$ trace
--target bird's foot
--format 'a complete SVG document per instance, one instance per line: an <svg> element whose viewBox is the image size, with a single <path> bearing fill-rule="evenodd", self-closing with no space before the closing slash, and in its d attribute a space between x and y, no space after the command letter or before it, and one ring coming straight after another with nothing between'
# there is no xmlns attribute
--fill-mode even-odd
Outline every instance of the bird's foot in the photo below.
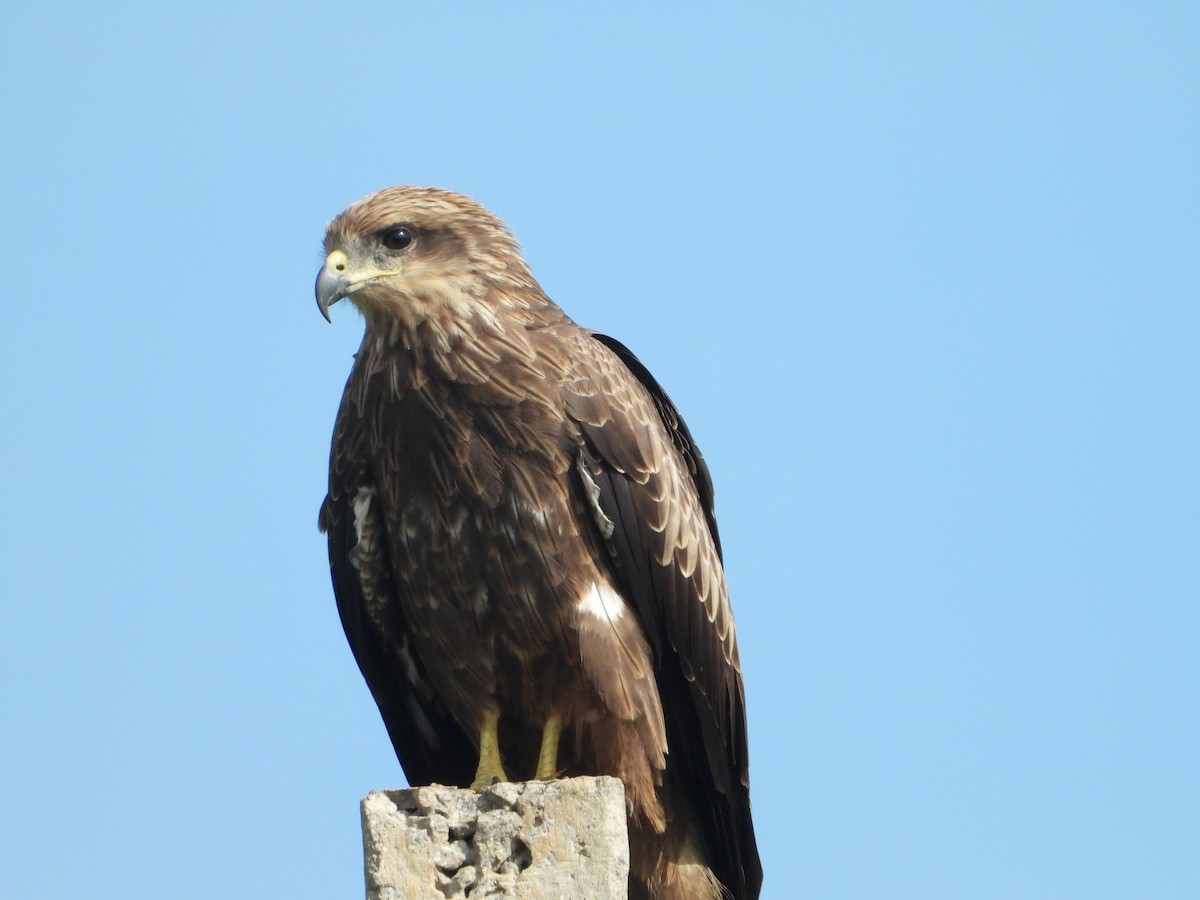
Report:
<svg viewBox="0 0 1200 900"><path fill-rule="evenodd" d="M480 757L475 777L471 785L471 789L478 790L496 783L510 781L504 770L500 755L498 736L498 712L489 709L484 714L480 730Z"/></svg>
<svg viewBox="0 0 1200 900"><path fill-rule="evenodd" d="M543 727L542 738L534 780L546 781L555 779L558 775L557 760L558 747L562 728L561 718L556 712L548 718Z"/></svg>

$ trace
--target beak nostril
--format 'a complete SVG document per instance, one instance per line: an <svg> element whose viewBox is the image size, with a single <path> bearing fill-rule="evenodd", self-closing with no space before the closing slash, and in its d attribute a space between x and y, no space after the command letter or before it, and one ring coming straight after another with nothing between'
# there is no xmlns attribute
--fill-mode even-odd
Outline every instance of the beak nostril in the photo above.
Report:
<svg viewBox="0 0 1200 900"><path fill-rule="evenodd" d="M345 270L345 264L340 263L335 266L336 270L340 272Z"/></svg>

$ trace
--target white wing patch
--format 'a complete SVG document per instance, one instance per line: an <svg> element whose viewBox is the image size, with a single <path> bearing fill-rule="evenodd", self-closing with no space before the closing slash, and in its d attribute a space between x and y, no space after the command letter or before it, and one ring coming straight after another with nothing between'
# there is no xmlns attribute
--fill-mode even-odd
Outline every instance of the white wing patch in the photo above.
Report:
<svg viewBox="0 0 1200 900"><path fill-rule="evenodd" d="M359 545L363 542L364 530L369 512L371 501L375 494L374 488L369 486L362 486L358 491L352 502L354 518L353 522L356 536L356 541Z"/></svg>
<svg viewBox="0 0 1200 900"><path fill-rule="evenodd" d="M604 512L599 503L600 489L589 470L582 454L577 457L576 467L584 487L593 517L602 534L606 539L611 538L615 530L615 524Z"/></svg>
<svg viewBox="0 0 1200 900"><path fill-rule="evenodd" d="M626 604L620 595L606 583L593 583L584 593L582 598L577 602L577 609L582 613L612 624L617 623L626 614Z"/></svg>

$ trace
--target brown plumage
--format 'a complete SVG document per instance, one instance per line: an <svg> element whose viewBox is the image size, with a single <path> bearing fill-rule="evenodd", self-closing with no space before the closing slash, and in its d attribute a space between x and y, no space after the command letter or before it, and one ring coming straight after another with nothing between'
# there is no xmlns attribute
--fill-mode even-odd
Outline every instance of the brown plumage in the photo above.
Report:
<svg viewBox="0 0 1200 900"><path fill-rule="evenodd" d="M761 874L750 815L743 685L712 504L711 480L690 433L660 386L625 346L576 325L542 292L503 223L468 197L433 188L395 187L366 197L332 220L316 292L321 310L346 296L363 312L367 326L335 423L329 489L319 520L328 537L335 594L346 634L410 783L481 784L496 779L612 774L625 783L630 818L632 898L717 898L722 887L735 899L758 897Z"/></svg>

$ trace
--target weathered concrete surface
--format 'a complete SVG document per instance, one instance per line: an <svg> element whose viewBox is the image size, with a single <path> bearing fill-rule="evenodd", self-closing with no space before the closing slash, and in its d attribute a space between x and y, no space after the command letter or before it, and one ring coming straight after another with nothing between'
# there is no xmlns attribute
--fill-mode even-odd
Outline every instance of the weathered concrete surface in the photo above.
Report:
<svg viewBox="0 0 1200 900"><path fill-rule="evenodd" d="M610 777L583 777L546 782L500 783L479 791L438 786L372 792L362 802L362 812L367 900L447 900L451 898L520 898L524 900L563 900L570 897L591 900L623 900L627 897L628 845L624 792L620 781Z"/></svg>

